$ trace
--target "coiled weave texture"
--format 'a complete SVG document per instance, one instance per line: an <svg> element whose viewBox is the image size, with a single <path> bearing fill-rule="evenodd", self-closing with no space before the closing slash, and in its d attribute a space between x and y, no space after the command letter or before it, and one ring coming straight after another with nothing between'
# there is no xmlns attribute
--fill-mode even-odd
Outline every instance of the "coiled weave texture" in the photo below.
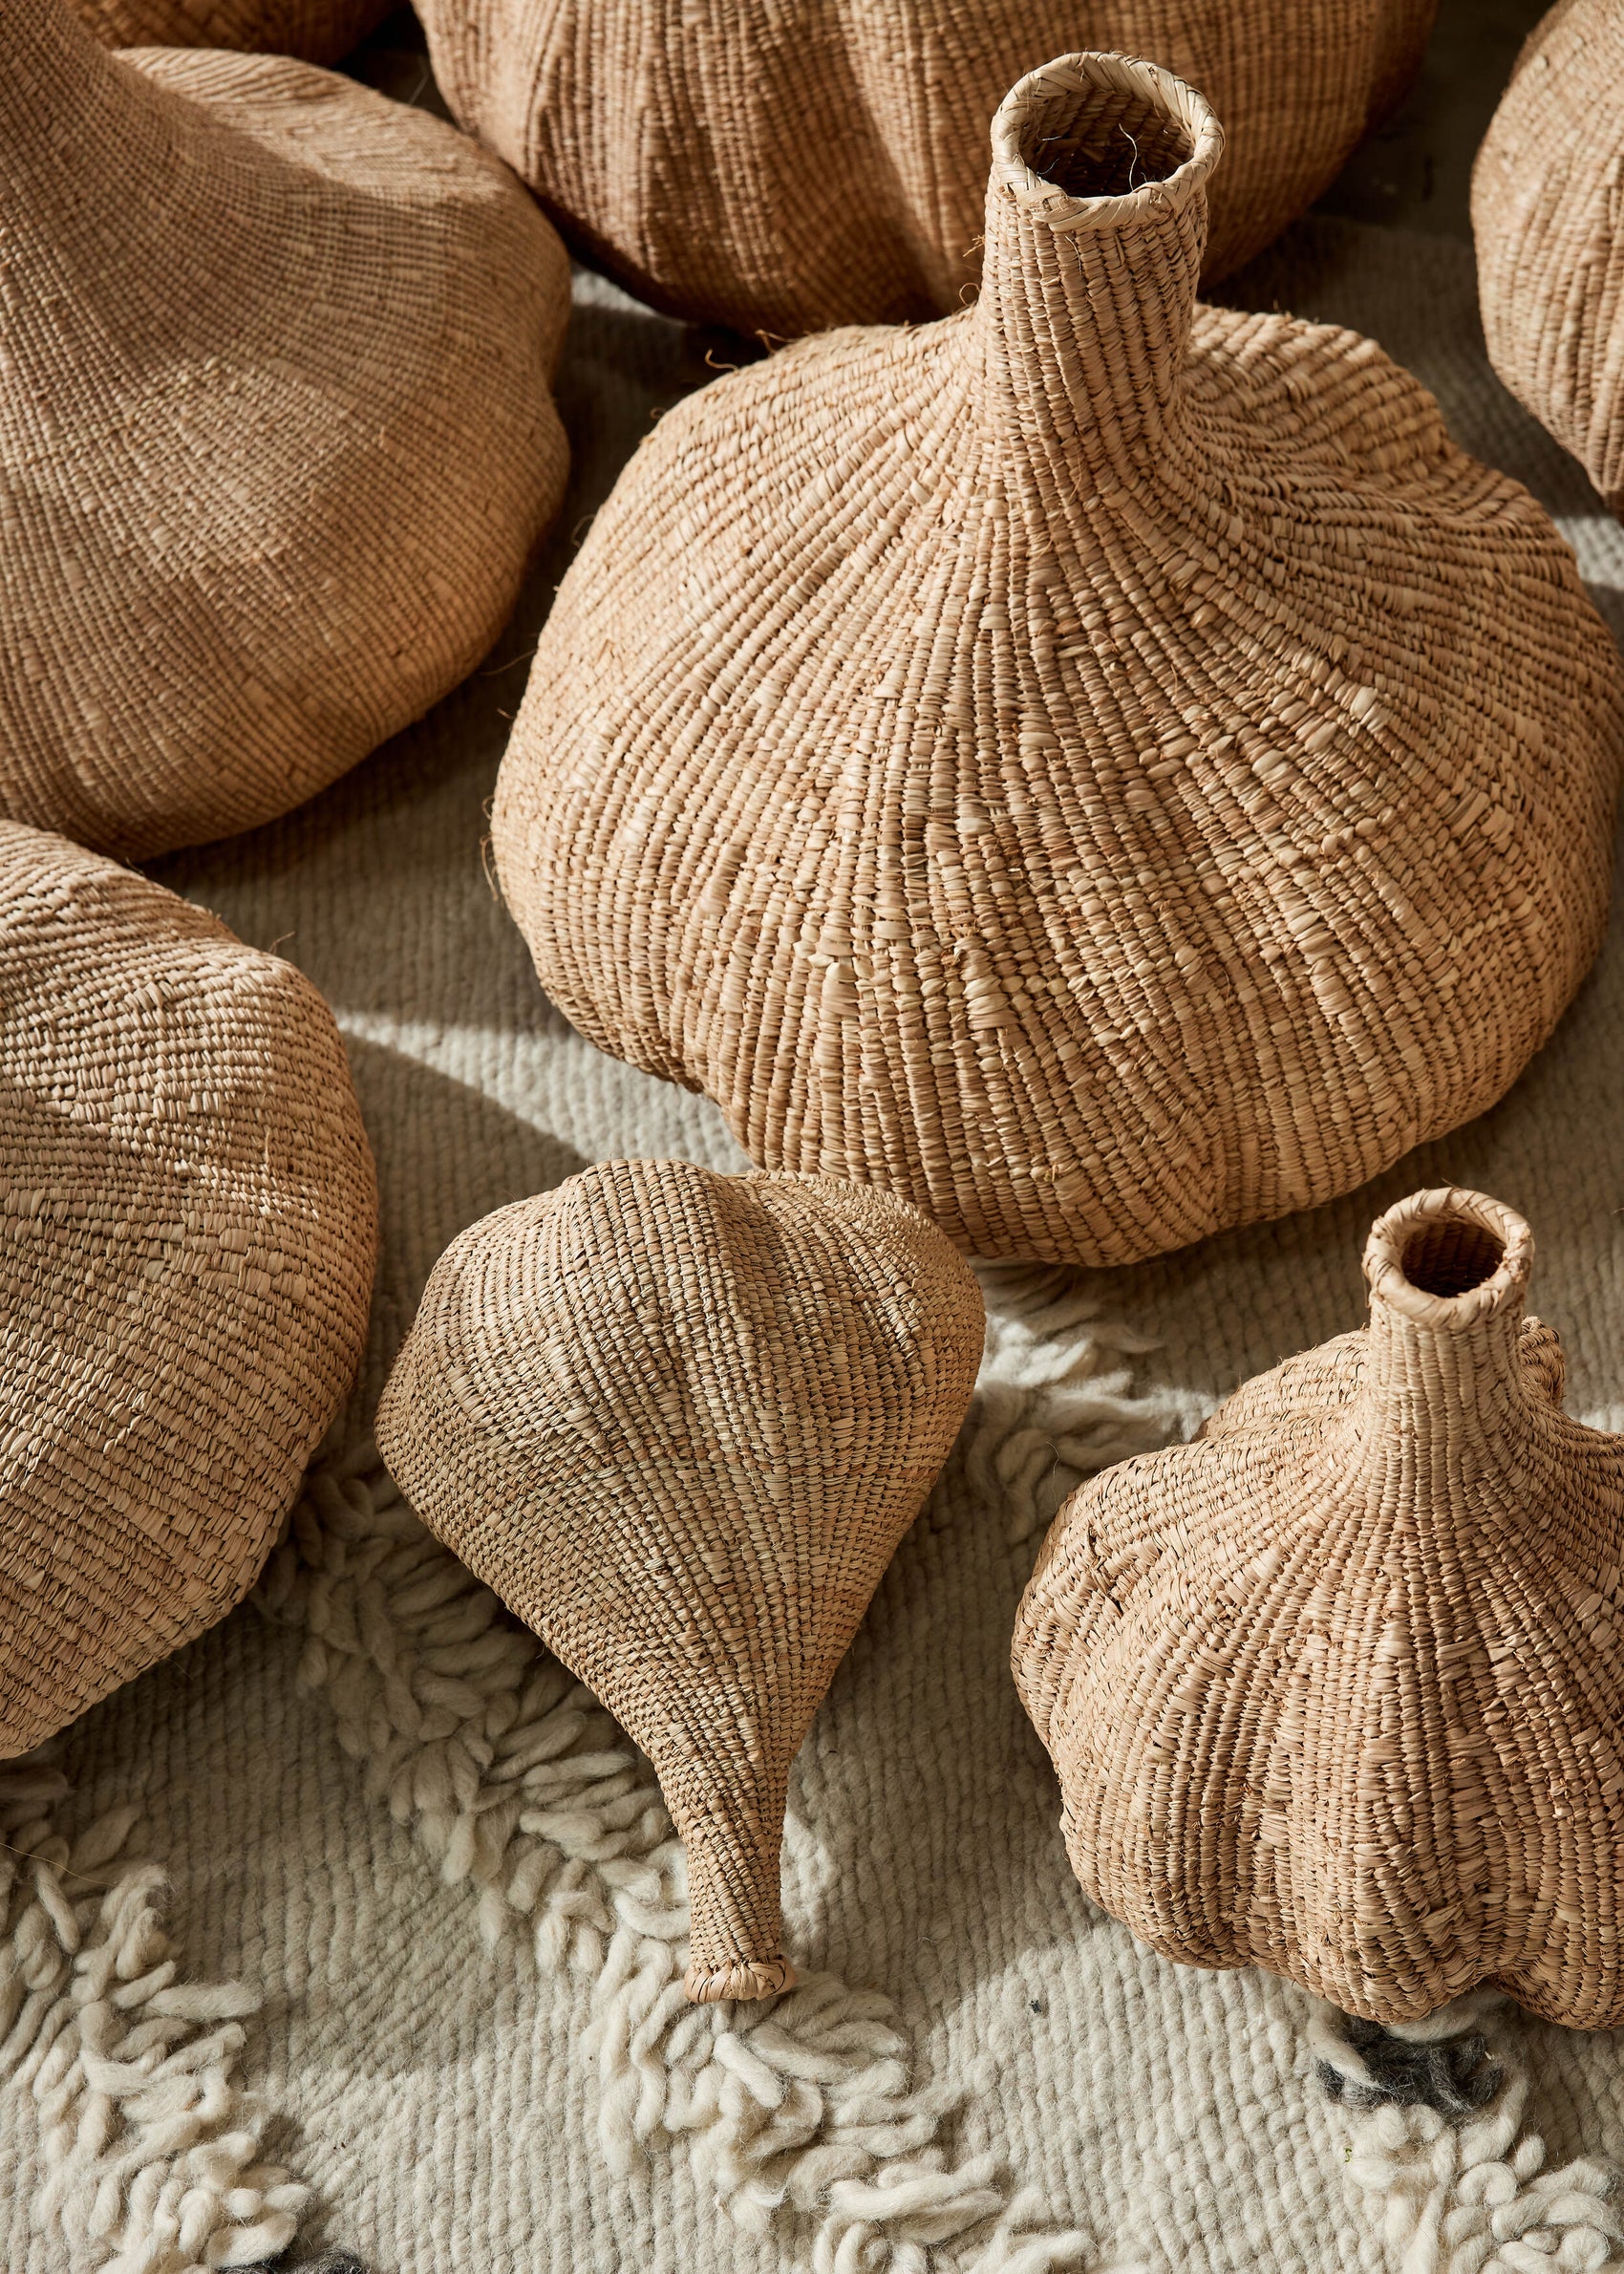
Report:
<svg viewBox="0 0 1624 2274"><path fill-rule="evenodd" d="M220 48L285 54L323 66L338 62L390 11L391 0L72 0L75 11L96 37L109 47L158 46Z"/></svg>
<svg viewBox="0 0 1624 2274"><path fill-rule="evenodd" d="M547 387L567 313L567 265L559 241L507 171L438 120L287 59L177 51L109 55L57 0L9 0L0 24L0 289L9 303L8 377L0 401L0 811L128 858L239 831L296 805L423 711L477 663L506 618L529 556L561 498L567 451Z"/></svg>
<svg viewBox="0 0 1624 2274"><path fill-rule="evenodd" d="M1509 1993L1538 2015L1577 2027L1615 2027L1624 2017L1617 1842L1624 1772L1624 1438L1585 1427L1562 1414L1563 1359L1555 1333L1522 1315L1533 1242L1524 1220L1483 1195L1447 1189L1416 1194L1376 1222L1365 1252L1371 1322L1251 1381L1208 1420L1199 1442L1132 1460L1081 1487L1058 1513L1021 1605L1011 1657L1023 1701L1061 1776L1066 1846L1085 1890L1164 1954L1204 1966L1263 1964L1373 2022L1409 2022L1483 1984Z"/></svg>
<svg viewBox="0 0 1624 2274"><path fill-rule="evenodd" d="M311 1453L349 1388L363 1348L376 1242L374 1169L338 1035L324 1001L290 964L242 946L217 919L115 864L12 823L0 826L0 1759L19 1753L219 1618L251 1587Z"/></svg>
<svg viewBox="0 0 1624 2274"><path fill-rule="evenodd" d="M1207 274L1223 274L1267 244L1329 183L1372 119L1400 95L1421 59L1437 1L1430 0L426 0L422 10L438 76L456 116L516 166L586 255L643 298L676 314L786 338L834 324L924 318L955 310L978 274L985 121L1014 79L1063 47L1121 48L1157 56L1204 91L1229 127L1235 155L1215 203Z"/></svg>
<svg viewBox="0 0 1624 2274"><path fill-rule="evenodd" d="M1624 511L1624 27L1616 0L1560 0L1530 34L1473 168L1472 213L1485 332L1491 361L1507 387L1584 465L1614 512Z"/></svg>
<svg viewBox="0 0 1624 2274"><path fill-rule="evenodd" d="M1434 400L1369 341L1340 330L1196 305L1206 185L1222 136L1203 99L1158 69L1117 57L1071 56L1023 80L995 120L985 288L975 311L920 330L846 331L805 342L704 390L666 415L595 520L547 621L500 779L492 829L502 885L553 1001L600 1047L713 1095L758 1163L886 1185L979 1254L1115 1264L1328 1199L1493 1103L1546 1037L1597 948L1605 916L1624 703L1619 659L1549 519L1520 486L1452 446Z"/></svg>
<svg viewBox="0 0 1624 2274"><path fill-rule="evenodd" d="M894 1198L826 1180L723 1176L685 1163L617 1162L588 1169L549 1194L502 1210L459 1236L437 1266L377 1415L379 1448L422 1518L588 1684L649 1756L687 1854L692 1923L686 1991L694 2001L772 1996L795 1978L780 1953L780 1854L789 1765L900 1539L922 1505L967 1412L983 1341L982 1298L969 1268L930 1225Z"/></svg>

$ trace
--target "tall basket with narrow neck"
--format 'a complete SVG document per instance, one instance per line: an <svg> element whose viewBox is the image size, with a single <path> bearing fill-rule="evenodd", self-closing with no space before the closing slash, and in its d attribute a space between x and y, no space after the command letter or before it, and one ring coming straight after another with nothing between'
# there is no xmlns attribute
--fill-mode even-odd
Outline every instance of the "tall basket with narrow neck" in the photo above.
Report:
<svg viewBox="0 0 1624 2274"><path fill-rule="evenodd" d="M1528 493L1454 447L1434 400L1373 344L1345 331L1202 307L1195 298L1220 127L1201 96L1162 69L1116 55L1072 54L1021 80L994 120L983 291L974 309L932 326L815 337L700 392L664 417L592 525L548 618L500 779L492 829L502 884L551 998L601 1047L714 1096L759 1164L888 1186L977 1254L1114 1265L1332 1197L1494 1102L1549 1033L1599 943L1611 872L1611 819L1624 733L1624 672L1560 534Z"/></svg>
<svg viewBox="0 0 1624 2274"><path fill-rule="evenodd" d="M1260 1963L1378 2023L1414 2019L1483 1983L1574 2027L1612 2027L1624 2019L1624 1439L1577 1425L1562 1412L1563 1362L1556 1335L1522 1311L1534 1246L1523 1218L1483 1194L1445 1189L1415 1194L1376 1222L1365 1252L1370 1323L1245 1384L1190 1445L1124 1464L1080 1489L1058 1515L1021 1605L1012 1655L1018 1688L1060 1776L1066 1845L1083 1887L1162 1953L1200 1966Z"/></svg>

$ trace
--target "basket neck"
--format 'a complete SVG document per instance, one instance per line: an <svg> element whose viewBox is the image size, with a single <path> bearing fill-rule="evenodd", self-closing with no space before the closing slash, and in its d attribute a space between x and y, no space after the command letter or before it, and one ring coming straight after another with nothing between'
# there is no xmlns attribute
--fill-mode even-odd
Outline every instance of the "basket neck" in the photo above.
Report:
<svg viewBox="0 0 1624 2274"><path fill-rule="evenodd" d="M1522 1218L1483 1196L1452 1191L1418 1195L1378 1222L1365 1255L1371 1289L1369 1385L1378 1412L1375 1448L1400 1497L1421 1495L1437 1506L1471 1477L1513 1471L1533 1412L1518 1349L1533 1242Z"/></svg>
<svg viewBox="0 0 1624 2274"><path fill-rule="evenodd" d="M1206 179L1222 147L1222 134L1203 100L1169 75L1113 55L1066 57L1021 81L994 120L994 161L987 201L983 285L973 323L985 409L994 427L1031 461L1041 489L1058 483L1062 494L1108 489L1148 476L1168 448L1177 424L1207 228Z"/></svg>

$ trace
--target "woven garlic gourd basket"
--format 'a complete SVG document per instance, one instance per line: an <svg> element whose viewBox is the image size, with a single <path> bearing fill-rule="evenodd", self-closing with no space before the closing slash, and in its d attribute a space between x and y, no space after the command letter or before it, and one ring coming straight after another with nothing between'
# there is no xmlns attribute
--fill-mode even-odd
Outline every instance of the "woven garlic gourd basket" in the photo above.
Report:
<svg viewBox="0 0 1624 2274"><path fill-rule="evenodd" d="M1327 1199L1493 1103L1546 1037L1595 952L1605 916L1624 705L1620 660L1551 522L1523 489L1453 447L1432 397L1368 341L1340 330L1197 306L1206 186L1222 137L1203 98L1151 65L1082 54L1022 80L995 119L984 289L974 311L924 329L844 332L802 343L704 390L665 415L591 526L543 633L498 785L493 835L502 886L553 1001L603 1049L711 1094L762 1167L838 1174L899 1191L975 1253L1115 1264Z"/></svg>
<svg viewBox="0 0 1624 2274"><path fill-rule="evenodd" d="M101 42L109 47L163 46L258 51L324 65L339 62L389 11L392 0L72 0L74 11Z"/></svg>
<svg viewBox="0 0 1624 2274"><path fill-rule="evenodd" d="M0 18L0 259L11 306L7 386L0 390L0 811L130 858L246 828L296 805L423 711L477 663L507 617L529 556L562 497L567 452L547 386L568 310L567 264L558 240L507 171L439 121L290 60L196 52L106 53L59 0L9 0Z"/></svg>
<svg viewBox="0 0 1624 2274"><path fill-rule="evenodd" d="M1206 273L1215 278L1263 247L1325 188L1367 129L1407 87L1424 50L1437 0L1251 0L1243 8L1200 0L787 0L747 9L709 0L424 0L422 11L438 79L456 117L516 167L586 256L652 304L682 316L786 339L840 323L911 320L957 310L978 276L986 120L1013 80L1045 56L1072 45L1153 54L1208 94L1230 134L1231 158L1214 203Z"/></svg>
<svg viewBox="0 0 1624 2274"><path fill-rule="evenodd" d="M1506 386L1583 464L1613 511L1624 512L1624 14L1613 0L1560 0L1528 39L1473 169L1472 213L1485 332L1491 361Z"/></svg>
<svg viewBox="0 0 1624 2274"><path fill-rule="evenodd" d="M905 1203L833 1180L718 1175L683 1163L614 1162L588 1169L549 1193L500 1211L459 1236L437 1266L377 1415L378 1445L423 1520L596 1692L652 1760L687 1855L692 1926L686 1990L693 2001L769 1997L795 1979L780 1952L780 1854L789 1766L895 1548L923 1503L963 1421L980 1358L984 1314L975 1279L943 1236Z"/></svg>
<svg viewBox="0 0 1624 2274"><path fill-rule="evenodd" d="M1446 1189L1416 1194L1377 1221L1365 1252L1371 1322L1248 1384L1208 1422L1198 1442L1122 1464L1080 1488L1058 1514L1020 1608L1011 1659L1023 1702L1060 1775L1066 1845L1084 1889L1161 1953L1204 1967L1260 1964L1372 2021L1408 2021L1484 1983L1572 2027L1613 2027L1624 2020L1624 1439L1586 1428L1562 1414L1563 1358L1554 1333L1522 1315L1533 1247L1524 1220L1484 1195Z"/></svg>
<svg viewBox="0 0 1624 2274"><path fill-rule="evenodd" d="M292 965L242 945L218 920L133 872L52 836L0 821L0 1760L22 1752L220 1618L251 1587L313 1450L350 1388L364 1342L377 1235L374 1174L340 1041L327 1005Z"/></svg>

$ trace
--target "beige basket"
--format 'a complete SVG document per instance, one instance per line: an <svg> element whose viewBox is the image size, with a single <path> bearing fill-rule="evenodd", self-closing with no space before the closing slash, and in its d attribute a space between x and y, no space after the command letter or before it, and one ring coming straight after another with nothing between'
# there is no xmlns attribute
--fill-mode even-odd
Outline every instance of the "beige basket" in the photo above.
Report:
<svg viewBox="0 0 1624 2274"><path fill-rule="evenodd" d="M687 1853L692 1927L686 1991L694 2001L772 1996L795 1978L780 1953L780 1850L789 1765L897 1545L922 1504L964 1417L982 1348L982 1300L971 1273L940 1234L904 1204L829 1180L720 1176L682 1163L617 1162L586 1170L551 1193L500 1211L459 1236L438 1264L378 1413L379 1447L420 1515L599 1696L651 1758Z"/></svg>
<svg viewBox="0 0 1624 2274"><path fill-rule="evenodd" d="M1425 44L1437 0L774 0L774 6L698 7L673 0L422 0L437 75L455 114L535 186L573 241L638 295L681 315L787 338L835 324L935 316L958 308L978 274L986 120L1012 81L1045 56L1071 46L1151 52L1208 95L1231 134L1231 159L1215 199L1207 274L1221 275L1270 242L1334 177L1369 124L1409 83Z"/></svg>
<svg viewBox="0 0 1624 2274"><path fill-rule="evenodd" d="M562 497L567 452L547 386L568 310L567 263L557 238L506 171L440 121L286 59L179 51L109 55L58 0L6 0L0 14L0 196L11 302L0 418L0 810L129 858L240 830L294 806L422 712L476 664L506 619L530 554Z"/></svg>
<svg viewBox="0 0 1624 2274"><path fill-rule="evenodd" d="M155 46L200 47L252 51L288 55L323 66L338 62L389 12L393 0L72 0L75 11L100 41L111 47Z"/></svg>
<svg viewBox="0 0 1624 2274"><path fill-rule="evenodd" d="M23 1751L224 1615L249 1588L296 1491L305 1464L351 1386L365 1337L376 1236L375 1178L340 1041L325 1002L290 964L243 946L218 920L137 875L55 838L0 821L0 1760Z"/></svg>
<svg viewBox="0 0 1624 2274"><path fill-rule="evenodd" d="M1549 2019L1586 2028L1624 2022L1624 1884L1617 1867L1624 1817L1624 1442L1565 1418L1558 1338L1522 1314L1533 1246L1523 1219L1481 1194L1447 1189L1416 1194L1377 1221L1365 1252L1371 1323L1246 1384L1207 1424L1200 1442L1122 1464L1077 1491L1057 1516L1020 1609L1012 1656L1017 1686L1060 1775L1066 1844L1083 1888L1160 1952L1200 1966L1264 1965L1368 2020L1402 2022L1486 1983Z"/></svg>
<svg viewBox="0 0 1624 2274"><path fill-rule="evenodd" d="M1507 387L1583 464L1614 512L1624 512L1624 11L1615 0L1560 0L1529 37L1475 163L1472 209L1484 325L1491 361Z"/></svg>
<svg viewBox="0 0 1624 2274"><path fill-rule="evenodd" d="M1605 918L1624 706L1621 662L1550 520L1518 485L1452 447L1434 400L1368 341L1343 331L1196 306L1206 186L1222 137L1202 97L1147 64L1077 55L1023 80L996 118L985 285L975 311L927 329L843 333L804 343L708 388L666 414L594 522L549 616L499 783L493 830L502 884L551 998L602 1048L713 1095L758 1163L889 1186L977 1253L1117 1264L1340 1193L1495 1101L1544 1040L1594 954Z"/></svg>

